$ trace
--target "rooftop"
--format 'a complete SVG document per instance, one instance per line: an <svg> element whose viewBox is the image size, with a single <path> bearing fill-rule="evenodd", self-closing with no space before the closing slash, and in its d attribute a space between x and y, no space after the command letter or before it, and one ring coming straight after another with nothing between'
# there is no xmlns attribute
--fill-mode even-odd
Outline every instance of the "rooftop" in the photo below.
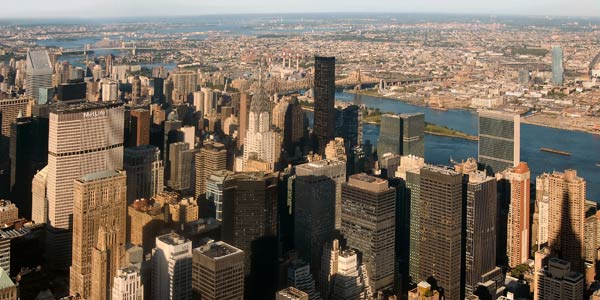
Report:
<svg viewBox="0 0 600 300"><path fill-rule="evenodd" d="M195 249L197 251L210 258L215 259L221 259L229 256L235 254L242 253L242 250L241 250L221 241L213 242L215 241L211 241Z"/></svg>
<svg viewBox="0 0 600 300"><path fill-rule="evenodd" d="M15 285L13 281L10 278L6 271L0 267L0 289L3 289L14 286Z"/></svg>
<svg viewBox="0 0 600 300"><path fill-rule="evenodd" d="M170 233L157 237L157 239L166 244L174 246L183 244L187 242L186 239L175 233Z"/></svg>
<svg viewBox="0 0 600 300"><path fill-rule="evenodd" d="M98 180L117 176L121 174L120 172L113 170L105 170L107 171L103 171L94 173L90 173L83 176L77 181L81 182L85 182Z"/></svg>

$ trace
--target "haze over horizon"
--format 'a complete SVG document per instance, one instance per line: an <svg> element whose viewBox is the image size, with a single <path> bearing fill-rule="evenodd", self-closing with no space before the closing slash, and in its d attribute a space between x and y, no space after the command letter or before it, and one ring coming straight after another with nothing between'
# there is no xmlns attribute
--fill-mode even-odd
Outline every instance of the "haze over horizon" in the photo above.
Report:
<svg viewBox="0 0 600 300"><path fill-rule="evenodd" d="M225 2L211 2L201 1L194 3L188 0L106 0L102 3L78 1L74 6L71 0L20 0L22 1L5 3L3 8L0 12L0 18L14 19L19 18L96 18L119 17L164 16L184 16L217 14L296 13L348 12L381 13L437 13L470 14L527 15L600 17L600 1L594 0L575 0L576 4L570 1L560 0L530 0L526 1L512 0L499 1L463 0L422 0L418 1L392 0L376 0L372 1L356 0L332 0L325 3L319 0L290 1L262 0L249 1L245 0L233 0Z"/></svg>

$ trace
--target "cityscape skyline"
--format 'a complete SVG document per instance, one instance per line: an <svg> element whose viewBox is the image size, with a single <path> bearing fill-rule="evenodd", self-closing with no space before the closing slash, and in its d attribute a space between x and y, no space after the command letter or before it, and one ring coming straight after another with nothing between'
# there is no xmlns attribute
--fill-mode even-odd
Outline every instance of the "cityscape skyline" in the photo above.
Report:
<svg viewBox="0 0 600 300"><path fill-rule="evenodd" d="M167 6L162 0L131 1L106 0L101 5L95 2L82 2L75 6L69 5L69 0L58 0L49 5L44 0L25 0L18 3L7 2L0 13L0 19L25 19L40 18L57 19L67 17L78 19L99 18L196 16L208 15L255 14L361 13L412 14L439 14L541 16L564 17L600 17L600 3L593 0L578 0L578 6L563 0L540 1L536 0L523 2L517 0L501 1L490 1L460 0L456 1L428 0L415 2L407 1L381 0L366 2L357 0L343 1L329 1L325 3L317 0L298 1L287 1L284 6L280 1L271 0L247 1L238 0L228 1L227 4L214 2L198 3L182 0L169 1ZM60 12L60 16L52 15Z"/></svg>
<svg viewBox="0 0 600 300"><path fill-rule="evenodd" d="M90 19L93 13L142 13L164 8L162 2L146 0L117 5L117 1L67 6L60 0L53 9L32 0L24 0L23 9L36 2L49 16L82 17L76 10L87 10L87 23L64 22L0 21L0 84L0 300L12 300L454 300L600 300L600 45L600 21L570 18L473 17L373 15L379 9L393 9L403 4L385 0L366 3L350 0L342 8L364 10L360 14L262 15L174 18L146 17L143 21ZM452 10L510 7L513 3L427 0L403 6ZM288 10L312 4L316 11L341 4L336 1L318 4L313 0L275 6L273 0L250 2L262 10ZM248 4L237 1L203 5L207 10L225 6L244 10ZM174 2L163 13L202 5ZM548 7L562 7L564 2L551 0ZM522 6L544 5L536 0Z"/></svg>

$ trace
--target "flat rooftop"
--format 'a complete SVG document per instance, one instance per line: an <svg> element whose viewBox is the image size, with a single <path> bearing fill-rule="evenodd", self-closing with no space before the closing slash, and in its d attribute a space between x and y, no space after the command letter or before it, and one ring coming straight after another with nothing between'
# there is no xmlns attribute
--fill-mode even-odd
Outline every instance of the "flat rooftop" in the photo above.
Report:
<svg viewBox="0 0 600 300"><path fill-rule="evenodd" d="M83 176L78 179L79 182L85 182L98 180L117 176L121 174L120 172L113 170L105 170L107 171L103 171L94 173L90 173Z"/></svg>
<svg viewBox="0 0 600 300"><path fill-rule="evenodd" d="M226 243L221 241L215 242L210 242L195 249L197 251L210 258L214 259L218 259L230 256L230 255L235 254L242 253L242 250L241 250Z"/></svg>
<svg viewBox="0 0 600 300"><path fill-rule="evenodd" d="M186 239L175 233L171 233L157 237L160 241L166 244L174 246L179 245L186 243Z"/></svg>

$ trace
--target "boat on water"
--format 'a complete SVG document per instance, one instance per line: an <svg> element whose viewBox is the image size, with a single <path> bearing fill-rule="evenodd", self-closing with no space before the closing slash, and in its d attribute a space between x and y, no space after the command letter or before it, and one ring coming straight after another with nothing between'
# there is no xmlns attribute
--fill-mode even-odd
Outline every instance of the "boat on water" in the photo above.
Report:
<svg viewBox="0 0 600 300"><path fill-rule="evenodd" d="M597 163L596 166L599 167L600 167L600 163Z"/></svg>
<svg viewBox="0 0 600 300"><path fill-rule="evenodd" d="M571 153L569 152L559 150L548 148L540 148L540 151L551 153L552 153L565 156L571 156Z"/></svg>

